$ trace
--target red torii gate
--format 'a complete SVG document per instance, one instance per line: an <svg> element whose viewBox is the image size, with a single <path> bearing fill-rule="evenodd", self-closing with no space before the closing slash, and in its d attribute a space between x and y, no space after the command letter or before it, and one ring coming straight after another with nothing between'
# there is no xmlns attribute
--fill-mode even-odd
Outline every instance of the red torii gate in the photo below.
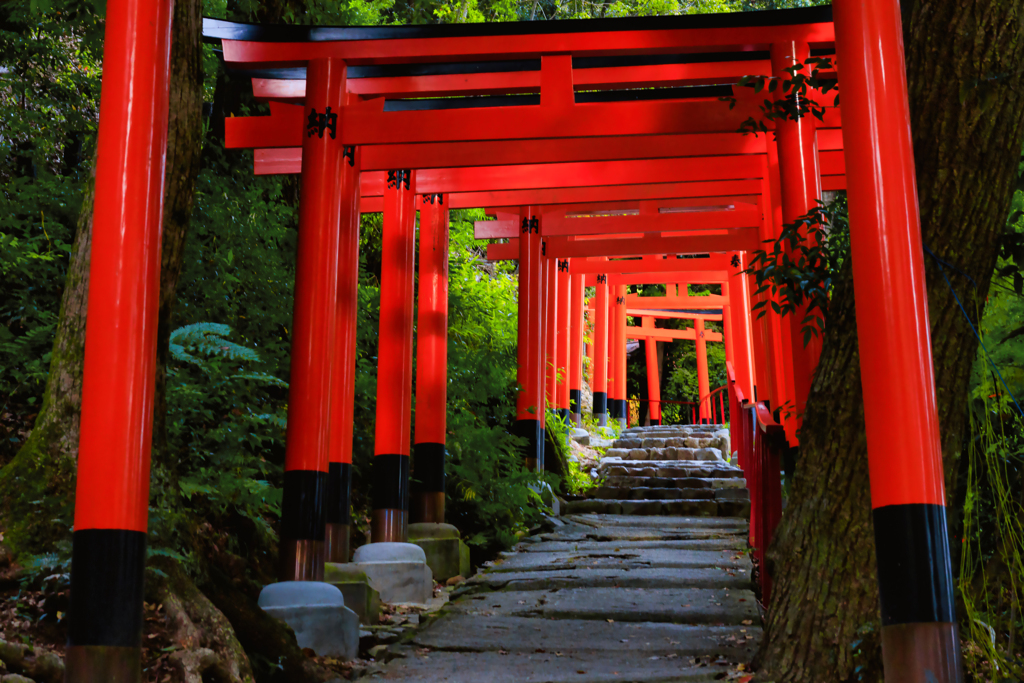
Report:
<svg viewBox="0 0 1024 683"><path fill-rule="evenodd" d="M731 113L683 88L640 93L627 90L677 82L714 82L742 70L738 67L675 68L681 53L727 53L720 63L736 62L735 53L758 52L774 74L834 42L842 72L846 158L858 318L861 324L860 354L875 522L886 673L895 680L943 683L960 679L940 455L898 3L836 0L834 29L826 10L518 24L336 28L219 26L226 61L240 68L303 68L306 81L302 107L278 103L260 132L286 131L292 137L276 147L301 147L302 201L282 542L286 578L317 578L330 514L321 501L336 485L331 426L344 411L345 371L334 371L351 336L346 278L338 265L355 235L363 157L393 144L393 169L438 168L438 163L411 161L440 143L547 140L562 138L730 133L754 110L748 96ZM138 680L139 662L162 197L168 97L170 0L112 0L108 2L77 488L67 673L69 681ZM419 189L405 170L393 170L382 193L385 216L381 357L378 402L394 409L377 427L374 538L400 537L406 515L411 358L412 202ZM812 205L821 187L812 159L815 125L807 118L777 125L778 147L768 146L769 166L782 169L783 183L772 182L774 225L791 220ZM380 65L539 59L539 74L467 79L464 90L445 82L391 81L367 84L362 93L386 95L359 102L348 70ZM520 309L520 339L541 340L541 211L526 204L519 217L528 229L518 244L525 305ZM518 430L536 440L542 427L527 409L543 405L543 371L537 344L529 345ZM384 101L391 95L510 93L540 90L540 96L488 95L471 103ZM800 336L782 324L768 342L787 345L800 362L814 362L794 345ZM788 394L799 397L811 373L799 368ZM657 69L622 71L625 55ZM524 206L491 200L475 206ZM837 128L837 111L825 117ZM574 93L604 87L622 90Z"/></svg>

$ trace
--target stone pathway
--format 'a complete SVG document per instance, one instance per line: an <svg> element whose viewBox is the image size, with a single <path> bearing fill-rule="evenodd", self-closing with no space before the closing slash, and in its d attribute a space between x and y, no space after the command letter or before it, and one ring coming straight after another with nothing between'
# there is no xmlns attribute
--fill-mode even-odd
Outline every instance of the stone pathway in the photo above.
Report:
<svg viewBox="0 0 1024 683"><path fill-rule="evenodd" d="M529 537L484 572L461 585L439 617L417 630L411 640L391 648L391 655L400 657L372 675L390 681L449 681L453 683L590 682L666 683L746 678L741 668L751 660L761 635L759 611L751 586L751 565L746 550L747 521L739 518L573 514L549 520L548 531Z"/></svg>
<svg viewBox="0 0 1024 683"><path fill-rule="evenodd" d="M749 519L750 506L749 495L742 471L723 459L730 452L729 433L719 425L634 428L626 430L607 452L599 467L604 483L590 492L587 500L570 501L565 508L567 513L597 513L639 515L678 515L738 517Z"/></svg>

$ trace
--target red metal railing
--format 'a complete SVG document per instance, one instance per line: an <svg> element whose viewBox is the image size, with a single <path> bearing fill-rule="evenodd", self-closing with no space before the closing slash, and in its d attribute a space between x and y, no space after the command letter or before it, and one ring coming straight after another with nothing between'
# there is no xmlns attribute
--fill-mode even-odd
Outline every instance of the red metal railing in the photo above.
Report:
<svg viewBox="0 0 1024 683"><path fill-rule="evenodd" d="M727 406L729 407L726 400L728 393L729 385L727 384L717 388L711 392L700 401L697 412L698 422L706 424L725 424L728 420ZM699 417L704 413L707 417Z"/></svg>
<svg viewBox="0 0 1024 683"><path fill-rule="evenodd" d="M738 464L744 471L751 502L749 539L759 571L758 579L764 605L770 601L771 579L765 564L765 554L781 518L782 511L781 456L786 444L783 426L776 421L764 403L752 404L743 394L736 382L731 364L727 364L730 409L733 417L731 421L731 446L737 454Z"/></svg>
<svg viewBox="0 0 1024 683"><path fill-rule="evenodd" d="M710 393L704 400L712 402L709 408L709 418L707 424L723 424L728 421L730 406L728 402L728 385L723 385ZM689 421L683 424L700 424L699 409L703 402L665 400L663 399L656 402L661 405L676 405L689 407ZM656 403L647 399L631 399L630 404L636 403L637 414L639 415L639 408L644 404ZM680 418L685 420L686 412L684 408ZM631 406L629 421L631 427L632 417L632 408Z"/></svg>

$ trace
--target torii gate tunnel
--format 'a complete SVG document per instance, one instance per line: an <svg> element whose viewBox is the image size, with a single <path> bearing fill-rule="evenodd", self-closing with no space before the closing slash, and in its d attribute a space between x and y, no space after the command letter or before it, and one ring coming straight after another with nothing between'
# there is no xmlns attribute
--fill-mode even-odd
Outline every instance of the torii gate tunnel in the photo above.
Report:
<svg viewBox="0 0 1024 683"><path fill-rule="evenodd" d="M817 359L788 318L749 319L752 290L742 271L746 253L812 207L824 189L848 189L862 379L876 541L885 670L890 680L943 683L961 680L922 255L898 0L835 0L834 7L713 15L516 23L367 27L252 26L206 20L205 35L222 41L224 59L232 69L252 71L255 96L270 101L270 115L227 120L227 145L255 149L256 173L301 173L301 205L281 542L282 580L320 580L325 560L347 560L359 213L384 211L376 438L373 474L373 541L404 540L408 520L443 521L444 489L448 210L461 207L489 207L513 241L491 246L519 260L519 396L515 432L527 438L526 463L542 467L546 403L568 413L579 388L584 285L596 285L596 345L594 391L624 402L624 331L629 283L721 282L733 421L740 463L765 486L778 479L778 466L761 457L763 432L779 430L769 408L788 403L802 410ZM67 677L68 681L139 681L163 186L167 135L171 0L109 0L107 10L75 519ZM761 101L747 88L732 88L744 74L783 76L795 62L835 53L843 104L822 117L776 122L770 136L744 136L736 132ZM418 419L411 445L415 220L420 224ZM778 514L777 494L753 490L752 537L762 553ZM562 387L552 382L545 356L570 371ZM610 336L608 306L621 307L619 332ZM798 418L783 420L786 440L795 446ZM417 489L410 491L410 456L415 455ZM734 110L719 100L735 94Z"/></svg>

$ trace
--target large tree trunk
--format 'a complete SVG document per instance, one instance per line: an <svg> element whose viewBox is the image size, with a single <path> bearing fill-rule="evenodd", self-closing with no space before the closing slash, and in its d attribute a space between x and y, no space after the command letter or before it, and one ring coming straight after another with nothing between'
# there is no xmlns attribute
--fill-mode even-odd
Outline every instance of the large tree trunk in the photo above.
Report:
<svg viewBox="0 0 1024 683"><path fill-rule="evenodd" d="M196 184L201 162L203 137L202 114L203 97L202 8L201 0L175 0L172 43L168 141L166 165L165 194L157 340L157 357L153 436L154 472L169 486L176 487L176 464L168 448L166 422L167 413L166 386L167 363L170 359L169 344L171 321L193 206Z"/></svg>
<svg viewBox="0 0 1024 683"><path fill-rule="evenodd" d="M791 498L769 554L769 569L776 579L759 660L762 680L820 682L880 679L879 614L868 473L851 272L847 264L837 278L822 355L807 406L799 460ZM952 272L949 276L972 316L983 307L1016 180L1024 130L1024 93L1020 88L1024 29L1022 0L920 0L904 8L907 69L924 242L934 253L971 277L978 285L977 295L965 278ZM926 256L929 306L943 452L948 480L964 439L969 374L977 349L976 340L933 260Z"/></svg>

